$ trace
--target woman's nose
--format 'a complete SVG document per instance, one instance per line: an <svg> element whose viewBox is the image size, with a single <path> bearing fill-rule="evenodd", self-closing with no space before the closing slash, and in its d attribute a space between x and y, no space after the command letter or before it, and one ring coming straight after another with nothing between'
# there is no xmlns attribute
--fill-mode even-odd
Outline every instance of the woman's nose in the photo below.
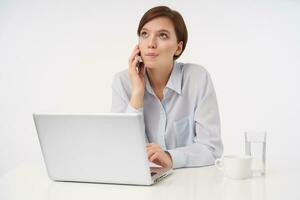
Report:
<svg viewBox="0 0 300 200"><path fill-rule="evenodd" d="M155 37L150 37L148 43L148 48L156 48L157 46Z"/></svg>

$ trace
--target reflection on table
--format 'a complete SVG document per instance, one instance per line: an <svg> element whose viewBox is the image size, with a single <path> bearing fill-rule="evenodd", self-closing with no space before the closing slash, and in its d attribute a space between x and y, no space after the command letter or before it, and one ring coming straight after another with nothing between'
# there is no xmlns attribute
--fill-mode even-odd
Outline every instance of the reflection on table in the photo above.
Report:
<svg viewBox="0 0 300 200"><path fill-rule="evenodd" d="M44 165L40 163L24 163L15 169L8 172L0 177L0 199L6 200L25 199L35 200L36 199L41 200L45 199L50 200L63 200L70 199L74 200L91 199L128 199L132 200L137 199L153 200L166 199L186 199L184 200L192 199L241 200L285 199L288 195L292 199L300 199L300 193L297 186L299 178L299 171L295 168L290 170L278 168L267 170L266 176L260 177L255 177L245 180L233 180L224 178L222 172L217 169L213 166L181 169L175 170L173 174L155 185L151 186L139 186L87 183L59 182L51 181L48 177Z"/></svg>

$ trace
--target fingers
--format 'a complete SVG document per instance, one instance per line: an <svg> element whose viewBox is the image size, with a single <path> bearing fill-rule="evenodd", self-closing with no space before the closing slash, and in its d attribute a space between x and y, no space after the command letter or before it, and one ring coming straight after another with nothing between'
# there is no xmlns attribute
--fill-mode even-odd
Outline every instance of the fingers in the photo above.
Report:
<svg viewBox="0 0 300 200"><path fill-rule="evenodd" d="M134 49L129 59L129 65L132 66L136 66L137 61L139 60L138 55L140 51L138 46L137 44L134 48Z"/></svg>
<svg viewBox="0 0 300 200"><path fill-rule="evenodd" d="M150 160L153 155L154 157L154 154L158 154L155 156L158 157L158 156L163 154L164 152L162 148L157 144L153 144L153 143L151 144L147 144L147 149L148 159Z"/></svg>
<svg viewBox="0 0 300 200"><path fill-rule="evenodd" d="M146 145L147 149L149 147L156 147L154 146L159 147L160 147L160 145L155 143L147 143Z"/></svg>
<svg viewBox="0 0 300 200"><path fill-rule="evenodd" d="M136 66L139 60L140 60L140 56L138 54L140 53L140 49L139 49L138 45L136 45L133 50L128 62L129 62L129 73L133 75L134 76L140 76L138 77L143 78L145 73L145 68L143 64L142 67L138 70L137 71Z"/></svg>
<svg viewBox="0 0 300 200"><path fill-rule="evenodd" d="M148 159L149 161L154 163L163 167L168 167L169 165L164 154L164 152L160 151L153 151L155 152L151 152L149 155Z"/></svg>
<svg viewBox="0 0 300 200"><path fill-rule="evenodd" d="M159 153L157 152L153 154L149 159L152 163L153 162L157 159L159 159Z"/></svg>
<svg viewBox="0 0 300 200"><path fill-rule="evenodd" d="M146 143L148 157L149 161L150 161L163 167L172 167L172 160L170 156L161 148L159 144L153 143L148 143L147 145Z"/></svg>
<svg viewBox="0 0 300 200"><path fill-rule="evenodd" d="M129 65L129 70L132 72L138 72L136 70L136 66L139 59L137 55L133 60L134 61L130 64Z"/></svg>
<svg viewBox="0 0 300 200"><path fill-rule="evenodd" d="M138 45L136 45L133 50L131 55L129 59L129 62L132 62L133 60L140 51Z"/></svg>
<svg viewBox="0 0 300 200"><path fill-rule="evenodd" d="M149 158L154 154L161 151L160 149L156 148L148 148L147 150L148 158Z"/></svg>

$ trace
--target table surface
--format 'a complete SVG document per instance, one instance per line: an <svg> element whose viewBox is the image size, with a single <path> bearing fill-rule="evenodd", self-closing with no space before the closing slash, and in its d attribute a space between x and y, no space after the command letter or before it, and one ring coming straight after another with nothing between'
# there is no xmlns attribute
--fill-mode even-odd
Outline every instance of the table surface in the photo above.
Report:
<svg viewBox="0 0 300 200"><path fill-rule="evenodd" d="M298 181L300 177L299 167L291 167L287 170L286 168L274 167L271 169L267 169L266 175L262 177L255 177L245 180L233 180L223 177L223 173L213 166L194 168L177 169L168 177L157 184L152 186L139 186L87 183L57 182L50 180L47 175L44 165L39 163L23 163L23 164L1 176L0 177L0 200L7 200L26 199L35 200L35 199L42 200L62 200L73 199L71 200L83 199L87 200L91 199L128 199L132 200L137 199L155 200L164 199L182 199L186 200L191 199L203 199L207 200L214 199L218 200L222 199L239 200L257 200L268 199L272 200L281 199L300 199L300 189Z"/></svg>

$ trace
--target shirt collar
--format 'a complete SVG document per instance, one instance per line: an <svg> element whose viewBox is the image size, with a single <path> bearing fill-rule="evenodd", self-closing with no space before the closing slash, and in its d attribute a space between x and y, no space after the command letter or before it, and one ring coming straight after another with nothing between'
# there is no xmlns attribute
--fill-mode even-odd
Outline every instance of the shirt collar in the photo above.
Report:
<svg viewBox="0 0 300 200"><path fill-rule="evenodd" d="M182 72L180 64L175 61L174 62L171 74L167 83L166 87L174 91L180 95L181 94L182 76ZM155 95L153 90L150 84L147 73L145 73L146 80L145 78L146 84L146 90L153 95Z"/></svg>
<svg viewBox="0 0 300 200"><path fill-rule="evenodd" d="M181 93L182 77L182 72L180 64L175 61L174 60L173 68L170 76L166 86L167 87L173 90L180 95Z"/></svg>

